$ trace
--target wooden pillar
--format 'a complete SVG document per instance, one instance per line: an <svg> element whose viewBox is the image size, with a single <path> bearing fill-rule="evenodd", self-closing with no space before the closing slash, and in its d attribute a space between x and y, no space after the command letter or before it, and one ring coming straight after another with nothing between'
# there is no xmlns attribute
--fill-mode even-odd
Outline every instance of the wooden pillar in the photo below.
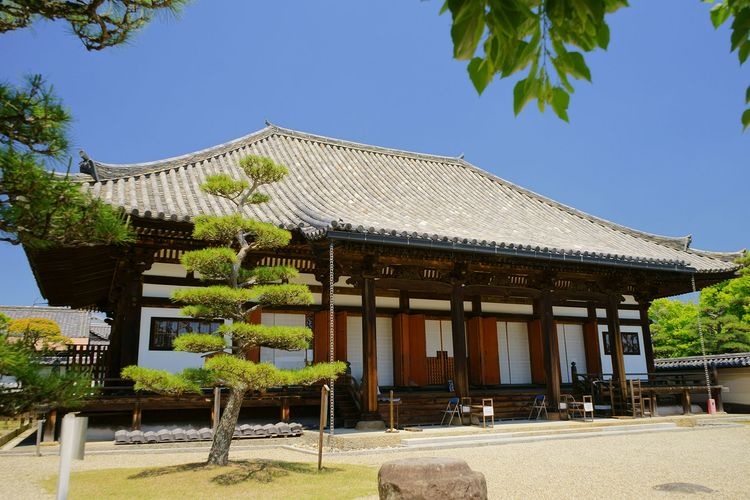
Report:
<svg viewBox="0 0 750 500"><path fill-rule="evenodd" d="M407 385L426 385L428 381L426 347L425 316L420 314L415 315L409 315L409 372L410 378L406 381Z"/></svg>
<svg viewBox="0 0 750 500"><path fill-rule="evenodd" d="M281 397L281 406L280 417L282 422L288 423L290 420L290 412L289 397Z"/></svg>
<svg viewBox="0 0 750 500"><path fill-rule="evenodd" d="M484 370L484 359L482 349L484 338L481 317L470 317L467 322L467 337L469 364L469 379L471 384L480 385L484 384L483 376Z"/></svg>
<svg viewBox="0 0 750 500"><path fill-rule="evenodd" d="M409 328L409 318L408 314L399 313L393 317L392 326L393 352L394 382L396 386L407 386L411 377L410 374L410 365L409 361L410 357Z"/></svg>
<svg viewBox="0 0 750 500"><path fill-rule="evenodd" d="M378 386L377 369L376 303L374 278L364 277L362 281L362 329L363 365L364 387L362 393L362 406L363 419L368 420L379 419L377 395Z"/></svg>
<svg viewBox="0 0 750 500"><path fill-rule="evenodd" d="M534 301L534 314L539 318L544 356L544 368L547 387L547 399L552 412L557 412L560 395L561 376L559 350L557 332L553 312L551 296L550 292L542 292L542 295Z"/></svg>
<svg viewBox="0 0 750 500"><path fill-rule="evenodd" d="M651 303L647 301L640 303L639 301L639 308L643 341L645 358L648 373L652 375L655 371L654 356L648 313Z"/></svg>
<svg viewBox="0 0 750 500"><path fill-rule="evenodd" d="M247 316L247 322L251 324L262 324L262 312L260 307L257 307L250 312ZM248 348L245 352L246 359L253 362L258 363L260 362L260 354L261 348L258 346Z"/></svg>
<svg viewBox="0 0 750 500"><path fill-rule="evenodd" d="M140 430L141 426L142 416L142 411L140 401L136 401L133 409L132 416L132 430Z"/></svg>
<svg viewBox="0 0 750 500"><path fill-rule="evenodd" d="M460 397L466 397L470 396L469 385L468 368L466 352L466 341L465 322L463 302L463 284L459 283L455 283L452 288L450 298L451 314L452 336L454 356L454 381L456 394Z"/></svg>
<svg viewBox="0 0 750 500"><path fill-rule="evenodd" d="M600 374L602 371L599 339L598 324L595 305L588 305L588 318L583 328L584 336L584 341L586 361L587 370L589 374Z"/></svg>
<svg viewBox="0 0 750 500"><path fill-rule="evenodd" d="M334 347L336 360L341 361L347 361L347 313L344 311L335 312L335 332Z"/></svg>
<svg viewBox="0 0 750 500"><path fill-rule="evenodd" d="M620 296L612 295L607 302L606 310L608 330L610 345L611 361L613 372L613 378L618 381L618 387L623 398L625 398L627 393L626 376L626 372L624 364L624 356L620 329L619 314L619 308Z"/></svg>
<svg viewBox="0 0 750 500"><path fill-rule="evenodd" d="M481 318L482 326L483 338L482 355L484 360L483 367L483 385L497 385L501 383L500 373L499 352L497 329L497 321L495 317Z"/></svg>
<svg viewBox="0 0 750 500"><path fill-rule="evenodd" d="M537 384L546 384L546 377L544 365L544 344L542 338L541 320L537 319L528 322L528 338L529 344L530 364L532 383Z"/></svg>
<svg viewBox="0 0 750 500"><path fill-rule="evenodd" d="M313 326L313 362L316 363L327 362L329 357L330 343L329 320L330 314L328 310L325 310L314 313Z"/></svg>
<svg viewBox="0 0 750 500"><path fill-rule="evenodd" d="M43 441L54 442L55 440L55 433L57 421L57 409L51 409L48 414L44 426L44 434Z"/></svg>

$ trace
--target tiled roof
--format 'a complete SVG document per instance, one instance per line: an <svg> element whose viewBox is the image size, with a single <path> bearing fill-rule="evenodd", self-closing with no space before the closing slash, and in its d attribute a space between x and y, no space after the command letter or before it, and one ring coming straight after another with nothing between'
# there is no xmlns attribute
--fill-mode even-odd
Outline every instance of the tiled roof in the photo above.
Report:
<svg viewBox="0 0 750 500"><path fill-rule="evenodd" d="M104 340L108 339L110 327L106 324L99 322L92 323L91 315L89 311L79 310L60 307L41 307L19 306L0 306L0 312L13 319L26 318L43 318L50 319L56 322L60 327L62 334L70 338L88 338L94 333ZM101 329L101 325L106 328Z"/></svg>
<svg viewBox="0 0 750 500"><path fill-rule="evenodd" d="M288 167L290 174L281 182L264 188L273 200L268 204L246 208L246 215L289 228L296 228L311 239L335 231L395 242L407 240L435 245L459 245L461 249L578 260L604 260L611 263L696 269L701 272L730 271L738 267L731 262L739 255L689 250L690 237L672 238L636 231L584 213L534 193L484 171L459 158L426 155L354 143L303 133L270 125L260 131L222 145L183 156L148 163L115 165L93 161L82 152L81 172L91 175L86 183L92 194L138 217L188 222L199 213L230 214L234 206L227 201L204 193L197 188L207 175L223 172L239 175L238 161L248 154L267 156Z"/></svg>
<svg viewBox="0 0 750 500"><path fill-rule="evenodd" d="M715 365L718 368L731 368L750 367L750 351L743 353L732 353L706 356L706 360L709 366ZM690 356L692 357L670 358L654 359L655 369L661 369L665 370L674 369L703 369L703 356Z"/></svg>

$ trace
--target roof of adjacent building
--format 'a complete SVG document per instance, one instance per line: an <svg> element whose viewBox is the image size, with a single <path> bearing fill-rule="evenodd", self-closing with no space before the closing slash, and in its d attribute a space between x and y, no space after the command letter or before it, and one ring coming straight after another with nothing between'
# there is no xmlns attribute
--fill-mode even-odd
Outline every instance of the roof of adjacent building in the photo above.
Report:
<svg viewBox="0 0 750 500"><path fill-rule="evenodd" d="M82 152L81 177L94 195L136 217L190 222L197 214L231 214L235 206L226 200L204 193L198 187L208 175L224 172L240 176L238 161L245 155L261 155L289 167L289 174L282 182L262 188L272 197L269 203L245 208L246 215L285 227L298 229L310 239L345 231L364 239L395 242L409 241L438 247L456 245L466 250L585 261L602 260L612 264L625 263L647 267L653 265L707 272L727 272L739 267L732 262L741 254L702 251L689 248L691 237L666 237L634 230L582 212L535 193L486 172L457 157L427 155L343 141L268 125L264 129L233 141L187 155L147 163L114 165L92 160Z"/></svg>
<svg viewBox="0 0 750 500"><path fill-rule="evenodd" d="M110 326L92 317L89 311L58 307L14 306L0 306L0 313L4 314L12 319L33 318L43 318L55 321L61 329L61 333L70 338L93 338L100 343L108 342Z"/></svg>
<svg viewBox="0 0 750 500"><path fill-rule="evenodd" d="M732 353L713 355L709 355L705 357L707 364L719 368L733 368L750 367L750 351L743 353ZM664 370L675 369L703 369L704 356L692 356L690 357L670 358L654 359L655 368Z"/></svg>

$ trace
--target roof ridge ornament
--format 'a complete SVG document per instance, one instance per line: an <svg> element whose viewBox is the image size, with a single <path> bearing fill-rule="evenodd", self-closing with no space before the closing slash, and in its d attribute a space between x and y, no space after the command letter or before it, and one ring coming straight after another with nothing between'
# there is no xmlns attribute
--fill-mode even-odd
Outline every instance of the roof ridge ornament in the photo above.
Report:
<svg viewBox="0 0 750 500"><path fill-rule="evenodd" d="M96 166L96 164L83 149L79 149L79 154L81 158L79 165L79 172L90 175L98 182L99 178Z"/></svg>

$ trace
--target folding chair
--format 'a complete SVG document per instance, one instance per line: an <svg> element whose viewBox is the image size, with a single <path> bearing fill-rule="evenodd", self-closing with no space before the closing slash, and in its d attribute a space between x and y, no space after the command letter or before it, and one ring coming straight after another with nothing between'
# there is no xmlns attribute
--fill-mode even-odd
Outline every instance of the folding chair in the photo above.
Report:
<svg viewBox="0 0 750 500"><path fill-rule="evenodd" d="M448 419L448 425L450 426L454 417L461 419L460 404L460 400L457 396L453 398L449 399L446 409L442 410L443 416L441 420L441 425L443 425L447 417ZM449 414L451 416L448 418Z"/></svg>
<svg viewBox="0 0 750 500"><path fill-rule="evenodd" d="M548 417L547 410L546 395L536 395L531 405L528 419L531 420L536 412L535 419L538 420L543 412L546 420Z"/></svg>
<svg viewBox="0 0 750 500"><path fill-rule="evenodd" d="M583 398L582 409L583 407L583 417L584 421L588 421L588 417L590 414L591 421L594 422L594 406L593 399L591 395L584 395Z"/></svg>

